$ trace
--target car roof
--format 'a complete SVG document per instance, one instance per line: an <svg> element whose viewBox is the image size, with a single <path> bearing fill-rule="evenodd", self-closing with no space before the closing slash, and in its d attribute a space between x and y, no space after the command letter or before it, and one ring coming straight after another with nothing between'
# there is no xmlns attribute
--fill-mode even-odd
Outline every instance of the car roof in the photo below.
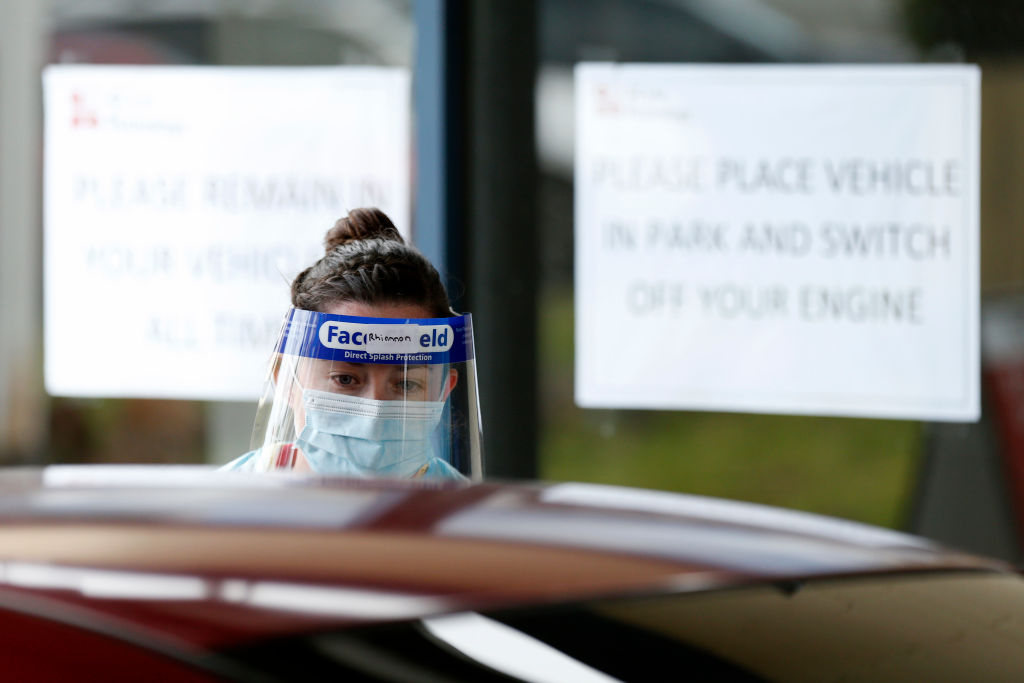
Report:
<svg viewBox="0 0 1024 683"><path fill-rule="evenodd" d="M328 477L220 472L201 467L87 466L11 471L0 476L0 607L30 598L58 602L128 627L202 646L221 646L313 628L408 619L443 613L662 591L706 591L747 584L882 573L963 570L1009 571L1002 563L941 548L926 540L884 529L777 508L689 495L578 483L448 483L348 480Z"/></svg>

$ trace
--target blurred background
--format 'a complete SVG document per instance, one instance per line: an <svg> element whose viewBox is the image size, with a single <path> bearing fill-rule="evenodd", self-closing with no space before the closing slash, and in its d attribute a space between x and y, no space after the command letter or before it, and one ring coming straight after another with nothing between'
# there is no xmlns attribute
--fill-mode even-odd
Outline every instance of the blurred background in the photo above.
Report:
<svg viewBox="0 0 1024 683"><path fill-rule="evenodd" d="M1024 503L1024 351L1024 231L1024 6L1009 0L861 0L538 0L530 2L418 2L411 0L6 0L0 8L0 427L0 459L6 466L64 463L219 463L247 450L255 403L63 398L45 395L42 379L42 107L40 73L46 64L316 65L363 64L403 67L413 72L416 87L443 85L448 125L457 123L451 220L462 223L445 260L454 296L477 320L486 448L492 475L633 485L761 502L917 531L966 548L1020 560L1022 547L1018 517ZM977 424L664 411L582 410L573 403L573 64L586 60L694 63L978 63L982 70L982 205L983 417ZM440 40L449 50L441 74L425 72L423 45ZM508 323L529 334L518 346L501 340ZM414 135L433 135L421 119Z"/></svg>

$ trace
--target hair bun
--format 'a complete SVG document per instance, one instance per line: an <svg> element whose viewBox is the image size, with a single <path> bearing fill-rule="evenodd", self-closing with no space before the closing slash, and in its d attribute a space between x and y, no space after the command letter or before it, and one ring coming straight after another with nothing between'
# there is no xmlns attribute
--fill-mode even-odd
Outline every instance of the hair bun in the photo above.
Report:
<svg viewBox="0 0 1024 683"><path fill-rule="evenodd" d="M386 241L393 241L404 244L404 240L388 216L377 207L352 209L345 217L341 218L327 231L324 241L325 251L329 253L335 248L353 241L361 240L378 239Z"/></svg>

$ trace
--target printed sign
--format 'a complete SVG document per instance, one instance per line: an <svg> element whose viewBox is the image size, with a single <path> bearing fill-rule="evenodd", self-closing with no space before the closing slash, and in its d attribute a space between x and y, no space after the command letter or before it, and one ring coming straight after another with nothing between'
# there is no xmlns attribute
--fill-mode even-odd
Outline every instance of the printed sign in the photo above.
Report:
<svg viewBox="0 0 1024 683"><path fill-rule="evenodd" d="M57 395L244 400L257 398L269 356L289 306L289 284L296 274L322 255L324 232L352 208L374 206L383 209L403 232L408 230L410 201L409 78L403 70L364 67L264 68L119 66L50 66L45 72L45 362L47 391Z"/></svg>
<svg viewBox="0 0 1024 683"><path fill-rule="evenodd" d="M576 399L584 407L670 408L974 421L979 415L978 285L979 71L971 66L721 66L583 64L576 69Z"/></svg>

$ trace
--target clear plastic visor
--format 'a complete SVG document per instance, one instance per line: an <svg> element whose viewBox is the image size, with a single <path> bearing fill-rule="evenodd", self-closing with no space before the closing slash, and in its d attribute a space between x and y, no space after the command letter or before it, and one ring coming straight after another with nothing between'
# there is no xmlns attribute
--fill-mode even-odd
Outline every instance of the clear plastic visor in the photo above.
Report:
<svg viewBox="0 0 1024 683"><path fill-rule="evenodd" d="M482 473L481 431L470 315L422 319L366 318L290 309L271 358L264 393L259 404L252 440L254 470L292 470L360 477L479 479Z"/></svg>

